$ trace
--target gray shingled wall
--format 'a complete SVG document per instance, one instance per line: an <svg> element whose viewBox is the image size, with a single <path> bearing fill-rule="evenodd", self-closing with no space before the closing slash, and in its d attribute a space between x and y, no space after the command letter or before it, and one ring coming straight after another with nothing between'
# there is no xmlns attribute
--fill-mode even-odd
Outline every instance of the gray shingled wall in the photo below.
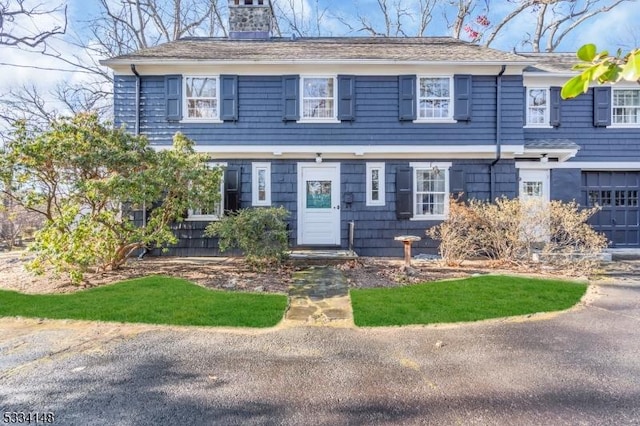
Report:
<svg viewBox="0 0 640 426"><path fill-rule="evenodd" d="M342 241L341 248L346 249L348 245L348 232L349 222L353 221L355 225L354 249L361 256L402 256L402 245L392 238L397 235L408 234L420 236L424 239L413 247L415 253L437 253L437 243L425 237L425 230L440 221L425 221L397 220L395 210L395 182L396 170L400 167L409 165L408 161L386 161L385 171L386 185L386 206L366 206L365 189L366 161L342 161L341 166L341 231ZM297 232L297 160L279 160L272 162L272 206L283 206L291 212L289 223L291 245L295 247ZM203 232L208 222L186 221L176 225L176 234L180 241L165 253L155 249L155 255L199 256L214 256L220 254L217 248L217 240L204 237ZM453 160L452 170L463 170L469 198L487 199L489 195L489 160ZM515 167L513 161L503 161L496 166L496 175L498 194L513 198L516 194ZM241 204L245 208L251 206L251 160L227 161L229 167L241 168L242 187ZM353 202L350 206L344 202L344 195L347 191L353 194Z"/></svg>
<svg viewBox="0 0 640 426"><path fill-rule="evenodd" d="M581 148L571 161L640 161L640 133L637 128L609 128L593 126L593 91L591 88L587 93L570 100L562 100L561 105L561 123L559 127L547 129L524 129L525 139L544 139L548 138L569 139L577 143Z"/></svg>
<svg viewBox="0 0 640 426"><path fill-rule="evenodd" d="M396 76L357 76L356 81L356 121L333 124L302 124L282 121L281 78L277 76L239 76L239 121L219 124L185 123L169 122L165 119L164 76L143 76L141 100L141 132L147 135L153 144L163 145L171 143L171 138L176 131L181 131L201 145L232 144L236 145L295 144L320 145L324 144L341 145L363 144L368 145L463 145L468 144L495 145L495 76L475 76L473 80L473 115L471 121L452 124L419 124L398 121L398 81ZM503 143L522 144L522 99L521 76L504 76ZM134 121L135 77L116 76L114 101L116 125L125 123L132 130Z"/></svg>

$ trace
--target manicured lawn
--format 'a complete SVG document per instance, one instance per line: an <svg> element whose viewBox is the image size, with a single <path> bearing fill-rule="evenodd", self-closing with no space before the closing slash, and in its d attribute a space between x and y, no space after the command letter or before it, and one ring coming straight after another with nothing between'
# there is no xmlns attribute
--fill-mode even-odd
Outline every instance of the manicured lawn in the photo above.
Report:
<svg viewBox="0 0 640 426"><path fill-rule="evenodd" d="M383 288L350 290L355 323L359 326L386 326L461 322L553 311L564 310L576 304L588 289L586 284L555 280L547 280L518 277L488 275L459 280L427 283L397 288Z"/></svg>
<svg viewBox="0 0 640 426"><path fill-rule="evenodd" d="M28 295L10 291L0 291L0 316L16 316L61 319L71 319L178 325L252 327L268 327L276 325L282 318L287 304L287 297L283 295L240 293L209 290L182 279L160 276L150 276L69 294L47 295Z"/></svg>

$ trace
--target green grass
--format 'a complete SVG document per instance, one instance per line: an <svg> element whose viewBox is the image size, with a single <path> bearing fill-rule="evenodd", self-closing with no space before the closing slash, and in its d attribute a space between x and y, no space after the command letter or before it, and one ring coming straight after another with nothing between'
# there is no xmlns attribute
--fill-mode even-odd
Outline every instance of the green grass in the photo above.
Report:
<svg viewBox="0 0 640 426"><path fill-rule="evenodd" d="M586 292L587 284L556 280L548 280L517 277L488 275L459 280L427 283L397 288L383 288L350 290L355 322L357 326L388 326L461 322L553 311L563 310L575 305Z"/></svg>
<svg viewBox="0 0 640 426"><path fill-rule="evenodd" d="M266 327L274 326L282 319L287 303L287 297L283 295L226 292L206 289L183 279L161 276L150 276L69 294L43 295L28 295L10 291L0 291L0 316L16 316L61 319L70 319L199 326Z"/></svg>

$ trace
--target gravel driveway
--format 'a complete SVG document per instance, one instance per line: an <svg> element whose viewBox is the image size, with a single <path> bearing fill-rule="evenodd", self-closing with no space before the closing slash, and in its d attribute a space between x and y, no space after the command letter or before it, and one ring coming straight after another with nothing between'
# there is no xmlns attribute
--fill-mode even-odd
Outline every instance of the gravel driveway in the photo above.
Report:
<svg viewBox="0 0 640 426"><path fill-rule="evenodd" d="M596 296L584 305L565 313L451 326L368 329L346 329L311 327L248 331L6 319L0 319L0 406L3 412L54 412L56 425L221 424L461 424L640 424L640 276L640 263L626 263L632 267L595 288Z"/></svg>

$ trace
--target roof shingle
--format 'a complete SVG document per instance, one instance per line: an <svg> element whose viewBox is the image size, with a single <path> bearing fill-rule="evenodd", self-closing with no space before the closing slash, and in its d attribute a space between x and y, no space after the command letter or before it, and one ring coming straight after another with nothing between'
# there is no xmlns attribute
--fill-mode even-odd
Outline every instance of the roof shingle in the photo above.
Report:
<svg viewBox="0 0 640 426"><path fill-rule="evenodd" d="M344 38L272 38L268 40L233 40L224 38L186 38L109 59L105 63L130 61L159 62L168 60L273 62L284 61L298 61L302 62L321 61L386 61L409 62L416 61L427 62L506 63L533 64L531 60L519 55L476 45L449 37L394 38L346 37Z"/></svg>

